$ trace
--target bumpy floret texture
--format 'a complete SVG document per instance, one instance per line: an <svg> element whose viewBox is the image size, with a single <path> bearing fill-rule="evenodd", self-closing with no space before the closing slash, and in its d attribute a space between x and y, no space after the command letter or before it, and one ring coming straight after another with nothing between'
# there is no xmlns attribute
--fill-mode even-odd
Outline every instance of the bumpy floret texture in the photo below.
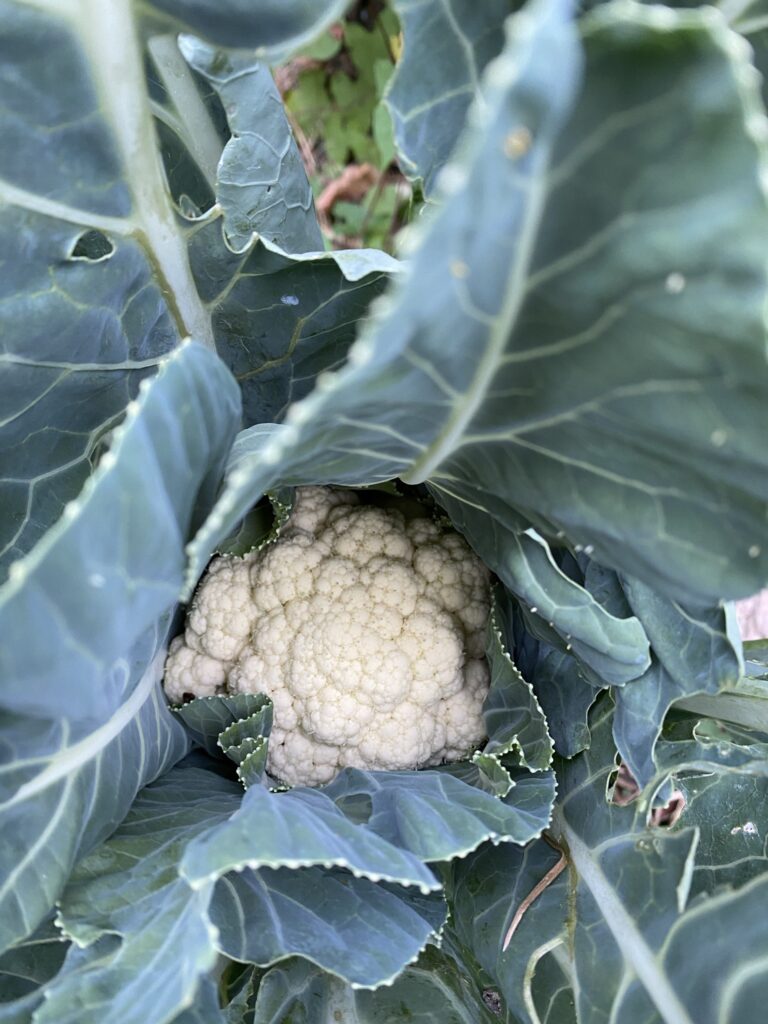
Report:
<svg viewBox="0 0 768 1024"><path fill-rule="evenodd" d="M174 703L192 696L245 692L268 694L274 705L274 724L269 743L268 771L287 784L319 785L328 782L344 766L388 770L434 765L466 756L485 736L481 709L490 681L484 654L485 629L489 613L489 573L456 532L442 530L427 517L405 518L398 509L361 504L356 493L317 487L299 488L293 512L276 542L245 558L223 556L213 560L191 604L184 634L172 642L166 667L165 690Z"/></svg>

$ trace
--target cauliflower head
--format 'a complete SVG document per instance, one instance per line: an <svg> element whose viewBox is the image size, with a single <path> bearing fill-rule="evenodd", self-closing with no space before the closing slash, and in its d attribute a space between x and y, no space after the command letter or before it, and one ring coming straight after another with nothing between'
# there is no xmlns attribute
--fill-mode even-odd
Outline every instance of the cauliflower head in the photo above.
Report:
<svg viewBox="0 0 768 1024"><path fill-rule="evenodd" d="M247 557L219 556L212 561L191 603L184 634L171 643L165 671L165 690L171 702L226 693L266 693L274 704L274 723L269 742L268 771L293 786L326 784L344 766L384 770L421 767L461 758L478 745L485 733L481 710L489 685L489 670L484 655L485 629L489 614L489 572L457 533L441 529L427 517L407 518L397 509L361 504L357 494L320 487L299 487L291 516L274 543Z"/></svg>

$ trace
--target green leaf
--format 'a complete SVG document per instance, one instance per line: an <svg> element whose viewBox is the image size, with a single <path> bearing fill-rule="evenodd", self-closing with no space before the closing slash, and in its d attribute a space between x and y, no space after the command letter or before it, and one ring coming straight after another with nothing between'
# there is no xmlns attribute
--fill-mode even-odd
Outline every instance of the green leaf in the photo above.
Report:
<svg viewBox="0 0 768 1024"><path fill-rule="evenodd" d="M210 882L193 889L177 872L178 861L190 839L237 809L241 796L241 786L210 771L211 762L201 754L192 756L141 792L117 833L77 865L61 898L59 918L65 931L75 942L60 974L46 987L46 1001L37 1013L40 1024L95 1024L112 1015L127 1024L165 1022L191 1003L201 976L213 968L217 958L216 933L206 914L214 883Z"/></svg>
<svg viewBox="0 0 768 1024"><path fill-rule="evenodd" d="M244 419L246 426L282 418L290 404L308 395L319 375L343 364L356 332L357 321L366 315L370 302L381 293L390 275L398 272L402 265L385 253L372 250L353 250L285 255L263 236L250 250L236 255L226 244L221 220L215 210L190 238L190 261L197 286L210 311L216 348L240 384L243 393Z"/></svg>
<svg viewBox="0 0 768 1024"><path fill-rule="evenodd" d="M332 0L319 6L311 0L260 0L258 16L249 0L152 0L149 8L167 31L189 31L202 36L216 44L236 48L254 49L259 57L269 63L276 63L283 60L292 52L310 43L343 14L349 0Z"/></svg>
<svg viewBox="0 0 768 1024"><path fill-rule="evenodd" d="M203 885L227 872L245 867L297 867L319 865L324 867L341 866L360 876L418 886L426 892L440 887L431 872L417 857L387 841L370 829L362 829L348 820L324 792L312 789L296 789L282 793L271 793L264 787L252 786L246 792L239 808L225 824L213 827L188 845L180 867L182 875L195 887Z"/></svg>
<svg viewBox="0 0 768 1024"><path fill-rule="evenodd" d="M220 1006L217 987L211 977L206 977L201 982L189 1008L184 1010L177 1016L173 1018L172 1024L227 1024Z"/></svg>
<svg viewBox="0 0 768 1024"><path fill-rule="evenodd" d="M498 984L511 1009L527 1024L530 1020L521 1006L530 974L537 970L540 948L557 941L563 932L568 911L566 887L561 884L549 885L528 909L507 953L501 951L502 940L514 912L559 860L559 854L543 840L520 849L509 846L484 846L467 859L452 866L447 888L453 921L460 940L471 949L481 965Z"/></svg>
<svg viewBox="0 0 768 1024"><path fill-rule="evenodd" d="M292 960L272 968L259 980L254 1019L261 1024L323 1024L332 1020L342 1020L347 1024L434 1024L493 1024L498 1018L490 1014L481 997L451 956L429 945L416 964L407 967L393 984L372 991L353 989L303 960ZM241 1024L242 1018L231 1023Z"/></svg>
<svg viewBox="0 0 768 1024"><path fill-rule="evenodd" d="M436 770L448 773L467 784L499 797L504 797L510 792L514 784L509 773L496 757L478 752L470 760L454 762L439 766Z"/></svg>
<svg viewBox="0 0 768 1024"><path fill-rule="evenodd" d="M699 608L681 605L654 592L651 588L637 580L624 579L624 589L632 609L643 624L651 643L654 657L649 671L625 687L615 691L616 709L614 736L621 755L640 784L644 786L654 774L653 748L665 715L673 702L695 693L716 694L735 685L740 677L742 664L735 616L732 607Z"/></svg>
<svg viewBox="0 0 768 1024"><path fill-rule="evenodd" d="M222 752L237 766L237 774L244 786L261 784L265 777L268 746L268 737L272 727L273 713L271 700L263 694L236 694L195 699L173 710L184 724L194 741L215 758Z"/></svg>
<svg viewBox="0 0 768 1024"><path fill-rule="evenodd" d="M447 773L438 771L401 772L365 772L347 767L321 792L331 798L341 810L366 824L367 829L404 851L409 851L423 861L436 862L462 857L485 841L525 843L539 834L548 822L553 794L552 778L544 776L540 779L524 774L521 779L532 779L535 792L534 800L522 799L518 803L515 789L503 801Z"/></svg>
<svg viewBox="0 0 768 1024"><path fill-rule="evenodd" d="M693 775L676 781L685 802L685 822L698 827L700 836L697 857L691 880L691 896L710 893L719 887L741 888L745 883L768 874L768 851L766 847L766 830L768 826L768 763L764 763L764 775L758 776L738 773Z"/></svg>
<svg viewBox="0 0 768 1024"><path fill-rule="evenodd" d="M764 545L766 475L759 428L768 390L763 318L767 274L763 254L768 218L759 172L762 150L751 129L763 117L746 59L718 15L697 11L672 12L663 22L641 4L602 5L585 18L581 48L565 11L553 0L512 21L507 49L489 69L484 110L478 113L449 175L454 189L437 215L426 219L408 277L353 347L349 366L294 410L286 431L275 435L232 479L218 506L219 529L227 530L274 481L360 484L400 476L411 483L429 480L432 492L481 509L506 531L522 532L532 524L545 538L563 532L603 564L644 580L677 601L699 603L756 591L768 576L768 546ZM217 528L200 536L201 547L215 545ZM572 385L561 387L564 357ZM710 139L721 139L713 159Z"/></svg>
<svg viewBox="0 0 768 1024"><path fill-rule="evenodd" d="M557 993L567 1020L569 998L562 985L572 987L580 1023L611 1019L628 1024L655 1019L671 1024L703 1024L730 1019L731 994L738 991L743 1020L758 1014L768 975L765 965L768 931L763 916L748 914L737 920L749 900L760 899L767 883L764 873L753 882L749 871L737 866L743 852L723 841L723 821L712 820L710 837L701 836L700 827L707 810L693 788L690 804L673 832L646 822L651 789L634 805L620 806L607 802L616 763L611 734L612 704L603 697L591 715L591 749L558 766L560 799L551 831L567 855L568 869L533 901L524 914L506 952L501 941L513 916L561 856L541 840L519 852L510 848L484 849L453 865L449 893L459 938L473 949L480 962L501 987L511 1009L526 1022L545 1018L543 1007L556 994L535 985L539 962L552 950L560 966ZM739 773L720 772L716 765L677 765L687 778L699 774L710 809L727 807ZM716 935L723 965L716 970L709 957L690 956L690 949L702 947L697 935ZM749 969L755 984L741 985L741 966L748 950L755 951ZM719 802L705 781L714 768L724 783ZM743 887L736 889L714 889L722 879ZM552 963L545 965L545 977L551 978Z"/></svg>
<svg viewBox="0 0 768 1024"><path fill-rule="evenodd" d="M178 333L138 242L130 236L132 205L129 185L105 111L100 110L98 85L87 71L82 43L69 23L33 7L4 1L0 4L5 58L0 130L6 142L0 160L0 251L2 255L0 295L3 305L3 395L0 410L0 454L4 467L0 490L0 582L5 579L9 566L31 548L77 495L142 381L177 342Z"/></svg>
<svg viewBox="0 0 768 1024"><path fill-rule="evenodd" d="M181 720L194 742L203 748L213 757L219 756L222 749L219 743L219 738L233 723L248 722L255 717L261 725L261 715L270 702L263 694L237 694L195 699L173 709L173 713Z"/></svg>
<svg viewBox="0 0 768 1024"><path fill-rule="evenodd" d="M219 952L265 965L299 952L354 983L371 987L391 980L443 926L446 910L442 896L419 895L361 877L368 871L376 879L398 877L398 866L411 862L413 870L400 871L401 880L428 893L441 888L427 867L360 827L347 822L339 810L332 812L334 831L326 825L325 843L340 851L345 839L348 858L336 857L354 873L318 867L296 870L301 864L333 864L333 858L310 852L322 836L323 821L316 808L334 806L317 791L271 794L261 786L244 794L237 783L219 773L220 764L198 751L140 793L118 831L77 865L60 900L59 924L74 942L59 973L47 983L45 1003L38 1011L40 1023L101 1020L105 1012L119 1014L122 1021L160 1024L190 1006L203 976L212 970ZM242 818L257 793L273 806L272 828L262 832L252 812L248 821L252 863L282 865L288 870L251 870L218 880L230 866L222 863L205 878L191 878L185 869L190 853L211 835L233 837L232 823ZM301 815L289 830L291 808L298 808ZM375 926L377 943L368 941Z"/></svg>
<svg viewBox="0 0 768 1024"><path fill-rule="evenodd" d="M357 987L371 988L391 982L411 960L415 960L427 941L442 929L447 910L442 896L432 897L433 921L422 915L424 897L412 897L407 889L396 891L336 869L306 868L297 871L288 869L249 871L225 877L217 885L211 908L211 920L219 928L221 948L229 957L265 966L298 954Z"/></svg>
<svg viewBox="0 0 768 1024"><path fill-rule="evenodd" d="M480 557L495 570L507 589L528 609L527 620L538 616L549 635L553 632L563 646L600 678L619 686L640 675L650 664L648 641L640 621L632 616L620 617L611 613L588 589L567 575L556 563L549 543L535 531L515 532L503 529L491 515L445 496L438 491L435 495L460 530L470 537ZM508 602L501 601L502 611ZM533 624L530 631L537 632Z"/></svg>
<svg viewBox="0 0 768 1024"><path fill-rule="evenodd" d="M583 750L589 745L588 713L597 696L595 688L582 677L577 661L569 653L556 650L543 642L539 642L536 666L530 677L532 686L545 714L556 752L562 757L571 757Z"/></svg>
<svg viewBox="0 0 768 1024"><path fill-rule="evenodd" d="M504 613L502 634L513 661L525 679L529 680L546 718L548 729L557 752L562 757L571 757L589 745L587 714L598 694L592 674L584 678L585 666L567 649L567 644L561 649L552 646L543 639L537 639L528 630L531 616L505 594L500 610ZM533 628L540 632L540 620Z"/></svg>
<svg viewBox="0 0 768 1024"><path fill-rule="evenodd" d="M486 0L481 4L460 0L447 4L439 0L394 0L394 7L401 22L404 39L402 55L386 97L393 122L399 163L409 177L421 179L426 196L434 194L439 171L446 163L462 130L470 106L481 94L481 73L488 62L498 55L504 42L503 28L505 20L516 5L510 0ZM429 75L424 74L424 54L432 55Z"/></svg>
<svg viewBox="0 0 768 1024"><path fill-rule="evenodd" d="M272 534L275 518L272 510L267 502L261 502L248 513L236 530L227 538L218 545L216 554L229 554L238 557L242 557L255 550L260 549Z"/></svg>
<svg viewBox="0 0 768 1024"><path fill-rule="evenodd" d="M67 951L67 943L51 919L43 923L31 936L0 956L0 1023L5 1024L24 1024L31 1019L31 1014L43 999L43 986L59 971Z"/></svg>
<svg viewBox="0 0 768 1024"><path fill-rule="evenodd" d="M545 717L532 689L517 669L505 648L499 620L502 613L498 603L504 600L500 588L495 587L492 617L488 629L486 653L491 670L491 686L483 708L483 715L489 739L484 748L484 754L498 756L514 752L522 765L533 771L547 769L551 764L553 748Z"/></svg>
<svg viewBox="0 0 768 1024"><path fill-rule="evenodd" d="M156 372L161 359L187 336L217 350L244 384L246 423L282 416L290 401L309 392L318 373L341 364L354 335L353 321L363 314L396 262L383 254L357 253L328 260L322 255L299 264L266 251L234 253L225 243L223 207L213 204L218 188L226 217L289 246L318 247L320 239L308 213L309 187L267 71L237 57L242 74L233 82L221 82L233 139L218 98L184 59L170 30L185 26L155 17L151 5L89 0L60 17L56 9L1 0L0 9L7 54L0 128L7 143L0 158L0 249L3 255L0 295L4 308L3 397L0 406L0 453L5 467L0 485L0 577L56 523L94 470L143 379ZM241 45L249 32L271 46L310 35L339 4L326 5L320 14L301 3L268 11L193 2L185 12L167 7L218 38L232 33ZM264 152L280 152L291 173L280 181L281 206L266 209L252 198L260 177L238 163L252 136L243 134L257 110ZM274 214L290 209L278 235ZM189 43L202 65L206 47ZM221 154L226 186L216 178Z"/></svg>
<svg viewBox="0 0 768 1024"><path fill-rule="evenodd" d="M312 191L278 91L268 67L250 57L233 55L209 46L190 36L183 36L179 44L184 58L215 90L225 109L232 137L225 147L217 167L216 194L223 213L225 234L232 250L241 251L248 246L255 232L263 234L280 249L292 253L323 250L323 238L315 215Z"/></svg>
<svg viewBox="0 0 768 1024"><path fill-rule="evenodd" d="M234 722L221 733L218 739L218 743L225 755L237 765L237 774L244 786L262 784L265 778L268 748L268 738L273 724L273 707L269 698L264 698L263 706L247 718Z"/></svg>
<svg viewBox="0 0 768 1024"><path fill-rule="evenodd" d="M185 345L164 364L116 434L114 443L79 499L29 556L16 564L13 575L0 592L0 676L2 680L0 739L6 755L1 773L0 827L4 836L0 892L0 949L32 932L58 896L76 857L112 831L127 811L138 789L184 755L188 743L159 693L168 617L181 588L185 536L209 507L237 421L238 401L233 382L219 361L198 345Z"/></svg>

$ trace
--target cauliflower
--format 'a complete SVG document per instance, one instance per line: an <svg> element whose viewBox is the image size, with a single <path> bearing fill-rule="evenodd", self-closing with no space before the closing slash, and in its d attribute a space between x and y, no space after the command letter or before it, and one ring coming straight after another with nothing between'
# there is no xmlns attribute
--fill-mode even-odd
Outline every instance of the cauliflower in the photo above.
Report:
<svg viewBox="0 0 768 1024"><path fill-rule="evenodd" d="M191 603L184 634L172 642L165 670L165 690L171 702L224 693L267 693L274 704L274 724L269 742L268 771L288 784L326 784L344 766L387 770L419 767L459 759L475 748L485 733L481 710L489 685L489 670L484 655L485 629L489 613L489 572L456 532L442 530L427 517L407 518L398 510L361 504L357 494L319 487L298 488L294 510L276 542L245 558L225 556L214 558Z"/></svg>

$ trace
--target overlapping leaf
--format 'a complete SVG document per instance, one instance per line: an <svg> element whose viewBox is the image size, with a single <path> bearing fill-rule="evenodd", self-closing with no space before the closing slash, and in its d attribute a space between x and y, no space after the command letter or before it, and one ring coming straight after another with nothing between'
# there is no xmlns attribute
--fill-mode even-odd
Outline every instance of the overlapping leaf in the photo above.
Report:
<svg viewBox="0 0 768 1024"><path fill-rule="evenodd" d="M732 607L701 608L685 607L658 594L637 580L624 580L624 589L629 603L649 636L654 656L649 670L628 686L616 692L616 711L614 735L619 751L640 784L644 787L654 774L653 748L665 715L672 703L694 693L714 694L735 686L740 678L742 665L738 629Z"/></svg>
<svg viewBox="0 0 768 1024"><path fill-rule="evenodd" d="M639 4L600 5L583 23L581 48L562 3L537 4L511 25L508 46L487 73L484 105L451 168L454 191L425 227L407 280L356 346L349 368L295 410L289 425L242 463L219 507L220 529L229 529L267 486L280 481L358 483L400 475L410 482L428 480L434 493L465 505L465 531L477 544L493 522L518 533L533 524L543 536L562 531L604 563L650 582L671 597L699 603L756 590L766 578L764 446L756 433L768 390L763 317L766 280L763 249L768 213L758 173L763 150L754 130L763 117L748 63L723 21L710 12L670 12L662 18ZM201 534L200 547L211 549L219 530ZM500 568L504 553L495 552L490 568Z"/></svg>
<svg viewBox="0 0 768 1024"><path fill-rule="evenodd" d="M403 889L395 890L337 869L308 868L302 871L264 869L223 878L216 887L211 908L211 920L219 930L219 946L227 955L238 960L265 965L284 959L288 953L299 955L357 987L371 988L394 980L408 962L415 960L427 941L440 933L448 910L441 895L431 897L431 907L426 899Z"/></svg>
<svg viewBox="0 0 768 1024"><path fill-rule="evenodd" d="M0 161L0 235L4 349L0 362L4 385L0 413L1 495L0 573L35 544L79 492L143 380L184 336L217 349L243 383L248 423L279 417L290 400L309 391L318 372L339 364L354 336L354 326L396 262L383 254L358 253L327 260L322 253L299 264L261 250L248 260L252 231L291 250L322 249L306 177L268 70L253 58L237 57L237 78L218 77L214 66L235 59L188 38L186 51L198 73L185 61L167 21L148 5L92 3L74 7L66 16L20 0L1 0L5 52L0 128L6 141ZM313 11L305 4L255 13L249 5L182 4L167 11L213 32L214 37L261 38L267 48L298 40L322 25L340 4ZM277 171L239 159L257 120L262 151L279 154L280 206L260 203ZM224 224L241 250L237 255L225 242ZM210 81L218 88L232 124L227 123Z"/></svg>
<svg viewBox="0 0 768 1024"><path fill-rule="evenodd" d="M531 687L522 676L510 657L501 631L503 611L499 604L504 600L500 587L494 589L494 610L489 627L486 653L491 671L491 687L483 707L483 713L488 739L484 749L485 754L499 756L513 752L517 754L521 764L533 770L543 770L550 766L552 758L552 742L543 712Z"/></svg>
<svg viewBox="0 0 768 1024"><path fill-rule="evenodd" d="M464 856L485 841L525 843L541 832L548 822L554 790L552 776L521 775L521 783L528 780L534 799L518 801L516 789L503 801L444 772L432 771L410 772L366 772L346 768L321 792L329 797L347 814L365 823L368 830L424 861L437 862Z"/></svg>
<svg viewBox="0 0 768 1024"><path fill-rule="evenodd" d="M437 880L421 861L364 828L350 822L318 791L305 791L299 817L290 817L300 791L275 794L258 785L246 791L227 775L224 761L214 761L200 750L141 791L124 822L110 838L77 865L60 900L59 923L74 942L59 973L45 984L45 1001L37 1012L40 1022L97 1022L107 1011L127 1022L165 1022L190 1005L204 975L211 970L220 952L265 966L299 953L352 984L371 988L393 979L443 927L446 910ZM190 876L189 866L210 852L206 837L233 837L232 821L244 818L258 793L272 820L247 818L253 830L240 836L241 847L247 844L248 870L226 875L232 865L221 859L205 878ZM384 877L422 888L425 894L374 882ZM352 872L318 866L336 863L351 868ZM375 923L377 942L368 941Z"/></svg>
<svg viewBox="0 0 768 1024"><path fill-rule="evenodd" d="M26 1024L31 1014L42 999L42 987L60 968L67 950L67 944L52 920L45 922L27 939L0 957L0 1023L5 1024Z"/></svg>
<svg viewBox="0 0 768 1024"><path fill-rule="evenodd" d="M427 891L440 888L431 871L406 848L399 848L370 829L361 829L347 818L327 795L319 790L301 789L275 794L260 786L252 786L247 791L237 811L221 826L212 828L188 844L180 866L181 874L194 886L201 886L227 872L243 868L322 865L343 867L360 876L418 886Z"/></svg>
<svg viewBox="0 0 768 1024"><path fill-rule="evenodd" d="M591 717L592 743L590 750L559 766L560 800L551 831L567 857L568 869L528 907L506 953L500 945L513 914L562 855L542 841L518 852L511 848L485 849L454 866L454 915L460 935L500 985L512 1010L525 1020L533 1020L535 974L541 961L554 950L567 987L572 989L580 1022L614 1019L631 1022L649 1019L700 1024L731 1019L735 999L744 1020L758 1014L768 983L768 929L758 915L744 912L749 902L761 899L767 885L758 848L750 870L739 863L748 849L737 850L726 810L739 785L750 785L751 775L728 769L721 774L716 763L676 765L689 780L690 807L673 831L646 825L647 801L623 807L606 802L616 757L611 737L612 704L603 699ZM718 938L712 944L721 954L721 967L716 971L710 958L690 955L695 930ZM762 820L755 828L761 832L768 821L764 802L758 801L751 808ZM538 997L550 1002L560 990L538 988ZM745 961L752 982L742 986L740 960ZM714 888L722 881L741 888ZM687 756L701 754L689 747Z"/></svg>
<svg viewBox="0 0 768 1024"><path fill-rule="evenodd" d="M619 616L593 595L585 585L565 573L556 562L550 544L534 531L516 532L503 528L491 516L487 517L487 530L478 531L479 519L475 511L474 530L471 509L447 495L438 496L458 528L471 536L480 557L496 564L496 571L505 586L527 609L526 616L530 631L565 648L597 678L619 686L640 675L649 665L648 639L639 620L630 614ZM506 617L504 599L500 603L502 618Z"/></svg>
<svg viewBox="0 0 768 1024"><path fill-rule="evenodd" d="M461 0L448 3L438 0L395 0L394 6L401 23L403 35L403 53L386 94L386 101L392 117L399 162L407 175L422 180L425 195L435 194L437 176L447 161L462 130L470 105L480 97L482 72L487 63L498 54L504 43L504 20L518 5L511 0L487 0L482 4ZM430 75L423 74L423 56L426 52L432 55Z"/></svg>
<svg viewBox="0 0 768 1024"><path fill-rule="evenodd" d="M342 15L348 0L332 0L319 6L311 0L266 0L259 5L258 18L254 16L253 4L245 0L152 0L145 6L168 32L190 31L205 37L214 43L228 47L253 49L267 62L278 62L291 51L309 42L325 28Z"/></svg>
<svg viewBox="0 0 768 1024"><path fill-rule="evenodd" d="M274 967L260 978L252 978L246 997L228 1018L227 1024L283 1024L287 1021L300 1020L308 1024L324 1024L328 1020L341 1019L350 1024L430 1024L437 1019L443 1024L492 1024L499 1019L483 1002L482 993L468 978L461 963L457 963L449 954L429 945L416 964L407 967L394 984L372 992L352 989L304 961L294 960Z"/></svg>
<svg viewBox="0 0 768 1024"><path fill-rule="evenodd" d="M168 710L158 688L169 616L178 596L184 564L184 540L196 520L208 510L237 421L239 406L235 385L220 361L197 345L185 345L163 367L122 426L114 446L70 511L18 567L0 593L0 629L5 640L0 651L3 765L1 771L0 823L4 837L0 881L2 948L32 931L56 899L78 854L111 832L127 811L137 790L184 754L188 741Z"/></svg>
<svg viewBox="0 0 768 1024"><path fill-rule="evenodd" d="M217 960L216 931L206 915L214 883L192 889L176 870L180 855L189 838L231 815L240 802L241 786L206 769L201 754L171 770L139 795L122 825L113 836L76 867L61 900L59 917L65 932L75 940L61 972L46 988L46 1004L37 1012L41 1024L94 1024L109 1013L126 1022L166 1021L191 1001L201 975L211 970Z"/></svg>

